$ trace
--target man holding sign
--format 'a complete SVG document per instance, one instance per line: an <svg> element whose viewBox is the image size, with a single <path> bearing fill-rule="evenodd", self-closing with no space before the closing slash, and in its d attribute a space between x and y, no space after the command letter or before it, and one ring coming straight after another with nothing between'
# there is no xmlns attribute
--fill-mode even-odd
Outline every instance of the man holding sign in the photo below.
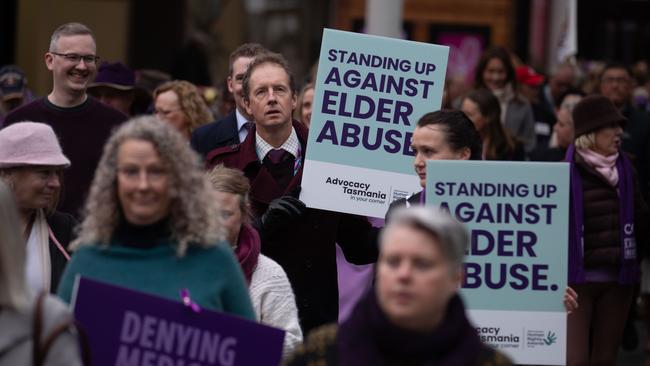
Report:
<svg viewBox="0 0 650 366"><path fill-rule="evenodd" d="M296 197L300 189L304 156L306 149L307 131L301 123L292 120L292 112L296 105L295 85L287 61L279 54L266 54L258 57L251 63L244 77L243 86L246 109L255 121L255 127L241 144L216 149L209 153L207 159L209 165L221 164L242 170L251 182L250 196L254 215L260 225L262 237L262 252L276 261L284 268L294 288L302 327L305 333L316 326L338 320L338 292L335 256L335 241L341 246L348 260L356 264L372 263L377 259L376 233L365 218L327 211L306 208Z"/></svg>
<svg viewBox="0 0 650 366"><path fill-rule="evenodd" d="M444 46L324 29L310 130L309 141L310 148L306 157L301 199L310 207L373 217L383 218L392 201L406 197L419 189L410 167L413 155L412 144L416 122L425 114L440 109L449 49Z"/></svg>

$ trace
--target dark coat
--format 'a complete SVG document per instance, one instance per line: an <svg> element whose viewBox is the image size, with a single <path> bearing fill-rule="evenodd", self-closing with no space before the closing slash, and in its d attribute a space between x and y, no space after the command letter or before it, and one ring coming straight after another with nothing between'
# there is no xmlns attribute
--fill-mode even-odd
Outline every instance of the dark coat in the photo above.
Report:
<svg viewBox="0 0 650 366"><path fill-rule="evenodd" d="M399 208L406 207L406 203L409 202L409 207L414 206L420 206L420 198L424 191L421 191L414 194L407 198L402 198L394 201L390 204L389 208L386 213L385 218L385 222L388 223L390 216L394 210Z"/></svg>
<svg viewBox="0 0 650 366"><path fill-rule="evenodd" d="M56 211L47 217L46 220L55 238L63 247L66 250L71 241L76 237L74 230L78 223L74 217L68 214ZM51 266L51 280L50 293L56 293L60 278L64 270L67 263L67 259L59 247L55 243L50 234L49 239L49 247Z"/></svg>
<svg viewBox="0 0 650 366"><path fill-rule="evenodd" d="M194 130L192 133L190 142L193 149L198 152L201 156L205 158L209 152L217 148L230 145L239 144L239 134L237 126L237 121L235 111L233 111L221 119L201 126Z"/></svg>
<svg viewBox="0 0 650 366"><path fill-rule="evenodd" d="M530 155L530 161L551 162L559 162L564 161L566 153L566 148L552 147L554 148L538 146Z"/></svg>
<svg viewBox="0 0 650 366"><path fill-rule="evenodd" d="M576 164L582 181L584 226L584 265L586 270L610 270L617 273L621 263L621 248L619 208L619 198L616 188L611 186L596 170L587 164L581 156L576 155ZM647 207L641 195L635 180L634 189L635 228L636 240L639 251L643 252L646 246L648 214Z"/></svg>
<svg viewBox="0 0 650 366"><path fill-rule="evenodd" d="M553 131L553 128L556 122L555 102L548 99L545 91L548 85L539 88L537 100L533 102L531 100L531 105L533 112L537 142L536 147L547 147ZM542 131L547 132L549 133L542 133Z"/></svg>
<svg viewBox="0 0 650 366"><path fill-rule="evenodd" d="M628 105L622 109L622 114L628 119L624 129L622 140L622 150L632 155L632 160L639 176L640 190L647 203L650 198L650 115L630 105Z"/></svg>
<svg viewBox="0 0 650 366"><path fill-rule="evenodd" d="M378 229L373 229L365 217L315 209L307 209L305 213L294 222L288 223L288 229L271 238L262 231L262 253L279 263L286 272L295 293L301 324L305 335L314 327L338 321L338 290L335 243L339 244L349 262L356 264L374 263L378 257L377 241ZM303 171L302 166L285 189L279 188L272 176L260 162L255 149L255 134L253 129L241 144L222 147L210 152L206 160L209 167L222 163L227 167L241 169L249 179L251 184L250 195L254 216L258 218L264 213L272 200L295 192L300 185ZM302 146L302 152L306 151L307 129L298 122L294 121L293 125Z"/></svg>
<svg viewBox="0 0 650 366"><path fill-rule="evenodd" d="M338 328L336 324L330 324L321 327L315 330L305 338L304 344L299 346L296 350L287 360L285 366L306 366L311 365L334 366L340 365L339 352L337 345ZM512 365L511 361L502 353L493 349L486 345L483 345L478 353L475 366L507 366ZM391 362L387 362L382 365L373 365L376 366L401 366L405 365L414 366L425 366L431 364L426 361L402 360L394 360Z"/></svg>

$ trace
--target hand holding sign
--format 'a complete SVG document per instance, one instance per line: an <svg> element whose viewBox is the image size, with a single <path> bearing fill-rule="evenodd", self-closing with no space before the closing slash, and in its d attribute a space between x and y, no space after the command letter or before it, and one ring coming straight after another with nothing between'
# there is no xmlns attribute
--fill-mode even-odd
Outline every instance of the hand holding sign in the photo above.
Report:
<svg viewBox="0 0 650 366"><path fill-rule="evenodd" d="M416 122L425 113L440 109L449 49L444 46L324 29L314 97L309 139L302 182L305 188L301 198L309 207L373 217L383 218L392 201L405 197L419 190L418 182L413 173L411 141ZM353 182L366 188L361 189L342 186L331 181Z"/></svg>
<svg viewBox="0 0 650 366"><path fill-rule="evenodd" d="M265 236L272 236L286 228L303 215L306 209L305 204L297 198L290 196L283 196L272 200L266 211L261 217L262 235Z"/></svg>

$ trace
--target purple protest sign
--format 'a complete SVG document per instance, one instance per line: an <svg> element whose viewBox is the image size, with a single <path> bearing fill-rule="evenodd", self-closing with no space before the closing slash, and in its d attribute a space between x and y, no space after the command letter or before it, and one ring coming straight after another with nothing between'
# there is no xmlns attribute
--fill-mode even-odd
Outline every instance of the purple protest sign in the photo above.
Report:
<svg viewBox="0 0 650 366"><path fill-rule="evenodd" d="M193 366L216 365L228 366L245 365L278 365L281 359L284 331L237 317L203 309L198 313L182 303L151 295L78 277L72 304L76 318L88 335L93 365L100 366Z"/></svg>

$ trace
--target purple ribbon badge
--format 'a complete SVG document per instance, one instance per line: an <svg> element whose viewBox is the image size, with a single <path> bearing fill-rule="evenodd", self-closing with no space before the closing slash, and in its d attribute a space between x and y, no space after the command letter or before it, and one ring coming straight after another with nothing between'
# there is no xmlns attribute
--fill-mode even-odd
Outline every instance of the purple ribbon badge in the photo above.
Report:
<svg viewBox="0 0 650 366"><path fill-rule="evenodd" d="M198 304L197 304L191 300L189 291L186 287L180 291L180 296L182 301L184 305L190 308L195 312L197 313L201 312L201 309Z"/></svg>

